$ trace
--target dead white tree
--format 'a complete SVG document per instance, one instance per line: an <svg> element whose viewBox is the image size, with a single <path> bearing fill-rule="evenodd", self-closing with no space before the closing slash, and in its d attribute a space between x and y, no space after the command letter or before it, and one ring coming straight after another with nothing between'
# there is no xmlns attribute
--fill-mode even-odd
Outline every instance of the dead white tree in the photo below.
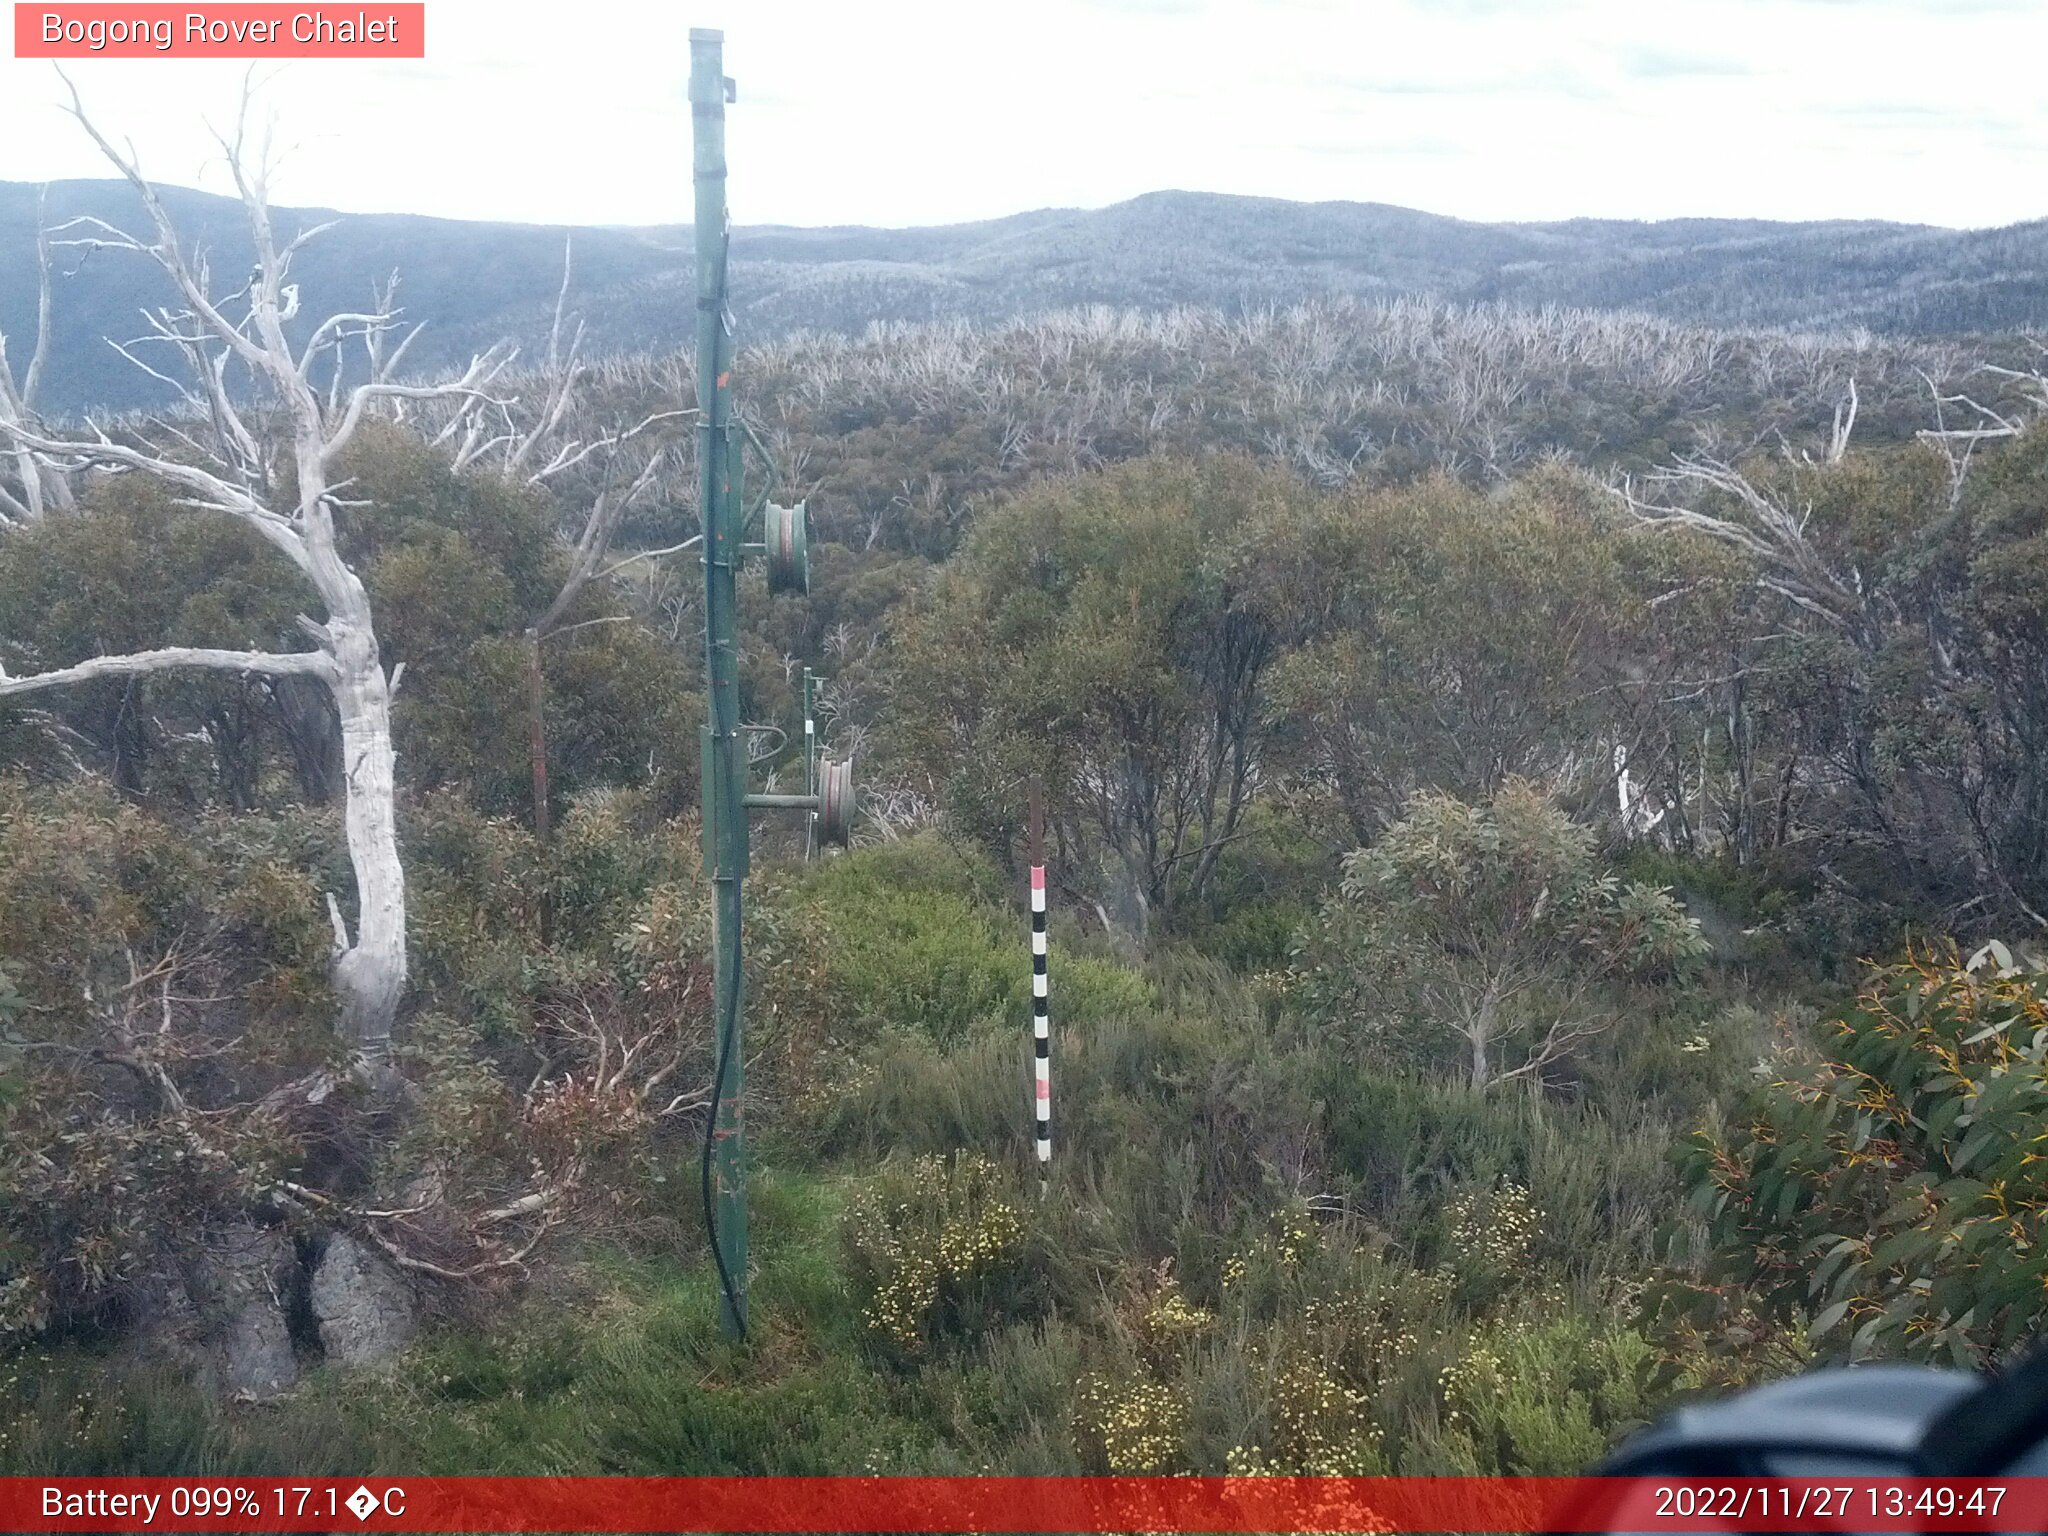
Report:
<svg viewBox="0 0 2048 1536"><path fill-rule="evenodd" d="M8 354L8 338L0 332L0 422L26 426L35 424L37 402L53 336L53 301L49 231L44 213L46 193L38 198L36 255L38 284L37 330L24 372L17 378ZM39 522L49 509L66 510L73 504L68 476L54 466L39 462L31 449L17 442L10 449L16 479L12 487L0 482L0 525Z"/></svg>
<svg viewBox="0 0 2048 1536"><path fill-rule="evenodd" d="M1936 419L1936 428L1919 430L1915 437L1942 452L1949 471L1951 510L1959 507L1977 447L1984 442L2016 437L2048 412L2048 376L2038 371L2022 371L1982 363L1974 370L2017 386L2021 406L1997 411L1960 390L1945 394L1934 376L1925 370L1917 370L1931 397ZM1968 413L1963 425L1954 425L1949 417L1950 407ZM2048 349L2036 340L2035 348L2048 355Z"/></svg>
<svg viewBox="0 0 2048 1536"><path fill-rule="evenodd" d="M1653 804L1654 797L1635 783L1629 765L1629 750L1625 744L1617 742L1613 749L1613 764L1619 812L1620 827L1625 841L1634 842L1648 838L1664 820L1669 810L1668 804Z"/></svg>
<svg viewBox="0 0 2048 1536"><path fill-rule="evenodd" d="M387 349L385 341L400 331L400 313L388 303L325 318L295 350L284 327L298 290L288 280L292 259L318 229L280 243L272 227L266 187L267 156L244 151L249 99L245 90L234 138L220 141L247 216L256 264L247 286L230 298L215 297L204 255L187 249L131 150L124 155L96 128L73 86L69 111L141 199L150 227L143 237L90 217L61 228L76 245L141 253L157 264L177 294L177 305L150 313L148 340L169 348L186 367L177 384L188 410L117 439L98 426L88 439L57 438L18 418L0 419L0 437L35 456L39 465L145 474L174 488L182 506L227 513L251 528L303 576L325 611L298 621L314 648L294 653L176 647L91 658L71 666L15 678L0 671L0 697L12 697L98 677L199 668L275 677L312 675L326 684L339 715L345 779L344 824L356 889L356 926L352 936L334 893L327 897L333 933L332 977L341 1005L339 1028L360 1076L381 1087L390 1085L389 1040L407 977L406 890L396 836L391 700L402 667L386 673L364 584L340 552L334 514L347 505L336 464L366 418L388 401L483 397L503 358L494 353L477 358L460 378L436 384L405 384L394 377L417 325ZM345 389L341 353L359 341L370 360L369 378ZM333 369L326 388L316 386L313 373L324 364Z"/></svg>
<svg viewBox="0 0 2048 1536"><path fill-rule="evenodd" d="M1846 455L1854 429L1859 406L1859 400L1856 381L1853 375L1848 380L1848 392L1846 400L1836 404L1826 463L1834 464L1842 462Z"/></svg>

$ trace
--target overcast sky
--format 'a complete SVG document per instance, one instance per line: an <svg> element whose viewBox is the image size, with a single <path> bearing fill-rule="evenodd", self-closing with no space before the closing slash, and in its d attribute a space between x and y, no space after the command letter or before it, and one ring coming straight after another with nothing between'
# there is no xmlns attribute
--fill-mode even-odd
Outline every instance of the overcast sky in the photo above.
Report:
<svg viewBox="0 0 2048 1536"><path fill-rule="evenodd" d="M279 203L543 222L648 223L688 219L687 28L721 26L740 99L730 111L731 202L737 222L933 224L1052 206L1098 206L1160 188L1386 202L1475 219L1710 216L1869 217L1982 227L2048 215L2048 0L931 0L429 0L427 59L400 64L324 61L264 66L279 142L291 148L273 189ZM84 61L71 66L93 112L134 141L154 178L219 188L205 125L230 113L244 65L174 59ZM104 175L81 135L60 113L51 64L0 58L0 180Z"/></svg>

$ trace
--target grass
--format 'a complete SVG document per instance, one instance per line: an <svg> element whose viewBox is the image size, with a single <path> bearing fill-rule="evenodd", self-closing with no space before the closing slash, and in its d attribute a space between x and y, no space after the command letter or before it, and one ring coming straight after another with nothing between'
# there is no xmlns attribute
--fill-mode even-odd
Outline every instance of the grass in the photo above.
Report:
<svg viewBox="0 0 2048 1536"><path fill-rule="evenodd" d="M1068 954L1058 966L1058 1165L1043 1204L1028 1160L1025 953L982 873L925 844L840 860L800 879L792 896L836 934L834 990L870 1025L795 1112L765 1119L751 1149L752 1341L740 1348L720 1332L716 1279L695 1239L683 1253L558 1248L544 1272L430 1328L390 1370L313 1373L280 1402L216 1404L173 1371L83 1338L0 1355L0 1474L367 1474L1056 1473L1113 1470L1131 1445L1177 1444L1171 1470L1220 1471L1250 1446L1280 1470L1318 1446L1367 1471L1565 1471L1655 1407L1636 1370L1652 1351L1615 1283L1648 1272L1652 1229L1672 1208L1671 1136L1744 1068L1770 1021L1719 996L1655 997L1602 1040L1575 1103L1490 1094L1406 1075L1282 1017L1228 955L1168 951L1140 972L1104 954ZM845 1232L871 1182L893 1201L922 1199L911 1158L965 1150L994 1159L1023 1222L1015 1276L970 1302L951 1292L946 1334L906 1353L877 1340ZM1445 1211L1511 1186L1543 1215L1531 1250L1473 1267ZM1339 1373L1358 1423L1304 1426L1289 1404L1310 1365ZM1486 1389L1486 1361L1564 1393L1548 1416L1530 1395ZM695 1159L668 1171L681 1231L695 1229ZM1148 1329L1170 1293L1191 1324L1166 1347ZM1114 1435L1088 1428L1096 1410L1124 1415ZM1471 1367L1464 1410L1444 1371Z"/></svg>
<svg viewBox="0 0 2048 1536"><path fill-rule="evenodd" d="M173 1372L129 1362L113 1349L77 1342L17 1354L0 1367L8 1408L0 1411L0 1472L11 1474L374 1472L394 1475L823 1472L901 1458L935 1441L935 1427L905 1412L902 1393L861 1358L859 1309L837 1272L838 1179L756 1174L752 1347L742 1349L721 1334L715 1277L697 1255L685 1264L596 1253L483 1328L453 1322L429 1331L393 1370L371 1373L314 1372L291 1396L270 1405L215 1404Z"/></svg>

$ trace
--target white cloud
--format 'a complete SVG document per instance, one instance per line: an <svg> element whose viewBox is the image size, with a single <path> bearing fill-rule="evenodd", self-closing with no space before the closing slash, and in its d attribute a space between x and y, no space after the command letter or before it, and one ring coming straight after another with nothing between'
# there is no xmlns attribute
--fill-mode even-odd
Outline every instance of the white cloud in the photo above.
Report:
<svg viewBox="0 0 2048 1536"><path fill-rule="evenodd" d="M2029 75L2048 48L2048 7L1997 0L1701 0L1679 7L1620 0L1245 0L868 0L720 0L689 15L663 0L428 0L428 59L418 62L305 61L266 71L280 141L291 146L276 192L286 202L551 222L666 223L688 218L687 28L722 24L741 97L730 118L734 214L741 222L926 224L1052 205L1094 206L1161 187L1393 202L1471 218L1732 216L1877 217L1961 225L1997 224L2047 214L2048 110ZM221 186L200 114L231 112L242 65L174 59L80 62L72 68L95 113L139 145L149 172L167 181ZM57 105L61 91L47 63L0 59L0 178L32 179L105 174Z"/></svg>

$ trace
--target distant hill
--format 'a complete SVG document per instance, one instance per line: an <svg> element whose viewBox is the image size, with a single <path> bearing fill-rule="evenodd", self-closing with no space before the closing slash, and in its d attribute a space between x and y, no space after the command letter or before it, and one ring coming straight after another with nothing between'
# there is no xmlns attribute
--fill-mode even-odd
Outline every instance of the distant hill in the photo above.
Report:
<svg viewBox="0 0 2048 1536"><path fill-rule="evenodd" d="M1374 203L1303 202L1162 191L1096 211L1044 210L979 223L912 229L749 227L734 231L734 301L743 337L760 339L798 329L858 332L874 321L985 320L1094 302L1151 309L1189 303L1231 310L1335 294L1367 298L1421 293L1452 300L1632 310L1727 327L1848 328L1921 336L2048 327L2048 221L1970 232L1877 222L1775 223L1735 220L1480 224ZM451 363L503 336L531 347L545 336L567 232L556 227L280 209L279 230L339 219L299 260L305 317L361 302L372 283L396 269L409 315L430 323L413 355L424 368ZM167 296L147 262L131 253L59 251L58 327L43 405L55 412L152 404L154 387L99 339L139 334L136 311ZM657 227L577 229L574 296L598 352L638 352L675 346L691 323L689 229ZM0 329L22 347L33 321L36 187L0 181ZM229 292L240 283L248 248L238 205L206 194L166 187L163 194L188 242L205 247ZM136 228L141 210L121 182L75 181L49 187L47 217L54 223L89 214Z"/></svg>

